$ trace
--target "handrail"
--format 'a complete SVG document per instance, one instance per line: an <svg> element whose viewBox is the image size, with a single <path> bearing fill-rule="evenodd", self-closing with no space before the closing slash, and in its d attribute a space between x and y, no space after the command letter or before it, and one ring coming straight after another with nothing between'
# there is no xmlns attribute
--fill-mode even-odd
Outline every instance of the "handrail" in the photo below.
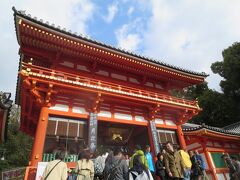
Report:
<svg viewBox="0 0 240 180"><path fill-rule="evenodd" d="M33 166L29 166L27 167L26 168L26 172L25 173L24 180L35 180L36 175L37 167Z"/></svg>
<svg viewBox="0 0 240 180"><path fill-rule="evenodd" d="M66 155L63 161L66 162L76 162L78 159L78 155L76 154L70 154ZM43 162L48 162L54 160L55 160L55 153L44 153L43 156Z"/></svg>
<svg viewBox="0 0 240 180"><path fill-rule="evenodd" d="M196 101L192 101L174 97L169 95L163 94L135 88L122 85L115 84L113 83L100 80L97 80L93 78L87 77L80 75L76 75L65 72L55 70L42 67L26 63L22 63L22 71L26 73L37 77L50 79L51 80L56 80L68 83L79 85L83 85L90 88L97 88L101 90L106 90L115 93L119 93L123 95L129 95L141 98L159 101L162 102L167 102L179 105L182 105L196 109L200 109Z"/></svg>

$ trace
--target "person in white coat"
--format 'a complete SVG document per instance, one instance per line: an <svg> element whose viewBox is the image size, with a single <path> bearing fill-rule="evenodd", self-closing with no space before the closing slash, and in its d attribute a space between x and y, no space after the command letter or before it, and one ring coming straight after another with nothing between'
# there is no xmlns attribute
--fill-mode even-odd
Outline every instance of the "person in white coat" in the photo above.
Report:
<svg viewBox="0 0 240 180"><path fill-rule="evenodd" d="M66 163L62 161L64 159L65 155L65 153L61 151L58 151L55 156L55 160L52 161L48 163L44 171L42 178L42 180L57 180L55 179L62 180L66 180L68 176L67 170L68 170Z"/></svg>
<svg viewBox="0 0 240 180"><path fill-rule="evenodd" d="M77 172L77 180L93 180L94 178L94 165L92 160L90 160L90 154L86 149L81 155L80 159L77 163L75 171Z"/></svg>
<svg viewBox="0 0 240 180"><path fill-rule="evenodd" d="M153 180L152 174L151 173L142 162L141 157L139 155L135 155L137 156L134 156L133 162L133 166L129 171L129 180Z"/></svg>

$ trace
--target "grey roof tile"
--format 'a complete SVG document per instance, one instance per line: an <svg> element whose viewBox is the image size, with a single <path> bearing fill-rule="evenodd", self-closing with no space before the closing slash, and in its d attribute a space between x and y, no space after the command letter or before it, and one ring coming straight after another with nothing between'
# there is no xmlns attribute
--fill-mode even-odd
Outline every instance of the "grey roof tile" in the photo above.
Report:
<svg viewBox="0 0 240 180"><path fill-rule="evenodd" d="M26 12L24 11L19 11L14 7L13 6L14 16L16 19L16 15L20 16L29 20L36 23L51 29L65 34L68 35L93 43L97 44L104 47L109 48L116 51L130 55L131 55L137 58L140 58L146 61L170 68L180 71L204 77L206 77L209 75L203 72L196 72L178 67L162 62L158 60L141 55L137 54L134 52L130 52L126 50L120 49L122 48L117 48L113 46L100 42L96 40L90 39L88 36L78 35L76 33L72 33L72 31L67 31L66 28L63 28L59 26L56 27L54 24L50 25L51 24L47 21L44 23L42 19L38 20L37 18L32 18L30 14L26 15Z"/></svg>
<svg viewBox="0 0 240 180"><path fill-rule="evenodd" d="M240 136L240 122L238 122L222 128L215 127L206 125L207 124L198 125L194 124L188 125L191 123L187 123L187 126L186 124L182 125L182 129L184 132L195 131L202 129L206 129L211 130L213 131L222 133L231 135L235 135Z"/></svg>

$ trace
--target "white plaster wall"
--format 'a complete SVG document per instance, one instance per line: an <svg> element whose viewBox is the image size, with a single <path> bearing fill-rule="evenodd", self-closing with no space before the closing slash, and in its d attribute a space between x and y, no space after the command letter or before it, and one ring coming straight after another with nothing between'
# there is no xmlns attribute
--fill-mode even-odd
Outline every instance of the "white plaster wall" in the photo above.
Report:
<svg viewBox="0 0 240 180"><path fill-rule="evenodd" d="M225 178L223 174L222 173L218 173L217 175L216 173L218 180L225 180Z"/></svg>
<svg viewBox="0 0 240 180"><path fill-rule="evenodd" d="M165 120L166 125L176 126L174 125L176 125L173 121L169 120Z"/></svg>
<svg viewBox="0 0 240 180"><path fill-rule="evenodd" d="M217 147L221 147L221 146L218 142L214 142L214 145Z"/></svg>
<svg viewBox="0 0 240 180"><path fill-rule="evenodd" d="M207 173L208 180L213 180L212 174L211 173Z"/></svg>
<svg viewBox="0 0 240 180"><path fill-rule="evenodd" d="M118 74L113 73L112 72L111 77L116 79L125 80L126 82L127 78L128 77Z"/></svg>
<svg viewBox="0 0 240 180"><path fill-rule="evenodd" d="M164 121L162 119L156 118L155 121L156 124L164 124Z"/></svg>
<svg viewBox="0 0 240 180"><path fill-rule="evenodd" d="M105 76L109 76L109 72L101 70L100 70L95 73L101 75Z"/></svg>
<svg viewBox="0 0 240 180"><path fill-rule="evenodd" d="M64 61L63 63L60 63L61 65L72 68L74 67L74 64L73 63L68 61Z"/></svg>
<svg viewBox="0 0 240 180"><path fill-rule="evenodd" d="M89 72L89 71L86 66L80 65L78 63L77 68L79 70L85 71Z"/></svg>
<svg viewBox="0 0 240 180"><path fill-rule="evenodd" d="M147 81L146 86L153 87L153 83L149 82L148 83Z"/></svg>
<svg viewBox="0 0 240 180"><path fill-rule="evenodd" d="M127 120L132 120L132 116L128 114L120 113L114 113L114 117L118 119Z"/></svg>
<svg viewBox="0 0 240 180"><path fill-rule="evenodd" d="M111 118L111 112L107 111L100 111L98 114L98 116L104 117Z"/></svg>
<svg viewBox="0 0 240 180"><path fill-rule="evenodd" d="M130 77L129 80L130 82L134 83L139 84L138 80L134 78Z"/></svg>
<svg viewBox="0 0 240 180"><path fill-rule="evenodd" d="M159 84L155 84L155 87L159 89L163 89L163 87Z"/></svg>
<svg viewBox="0 0 240 180"><path fill-rule="evenodd" d="M207 142L206 146L208 146L212 147L213 145L213 143L211 142Z"/></svg>
<svg viewBox="0 0 240 180"><path fill-rule="evenodd" d="M188 151L189 150L199 147L200 147L202 146L198 143L194 143L187 146Z"/></svg>
<svg viewBox="0 0 240 180"><path fill-rule="evenodd" d="M146 119L142 116L135 116L135 120L141 122L147 122L147 120L144 120Z"/></svg>
<svg viewBox="0 0 240 180"><path fill-rule="evenodd" d="M86 114L90 114L84 109L86 108L81 107L73 106L72 111L73 113Z"/></svg>
<svg viewBox="0 0 240 180"><path fill-rule="evenodd" d="M227 178L227 180L230 180L229 173L225 173Z"/></svg>
<svg viewBox="0 0 240 180"><path fill-rule="evenodd" d="M56 105L49 108L49 109L62 111L67 112L68 112L69 108L69 106L68 105L58 104L54 104Z"/></svg>

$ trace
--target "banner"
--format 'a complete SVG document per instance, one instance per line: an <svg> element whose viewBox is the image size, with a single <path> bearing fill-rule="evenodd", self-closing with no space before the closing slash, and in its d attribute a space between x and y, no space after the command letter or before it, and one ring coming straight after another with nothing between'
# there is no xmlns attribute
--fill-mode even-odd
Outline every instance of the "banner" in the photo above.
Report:
<svg viewBox="0 0 240 180"><path fill-rule="evenodd" d="M160 147L157 131L155 121L150 121L150 126L153 140L155 151L155 155L157 155L160 151Z"/></svg>
<svg viewBox="0 0 240 180"><path fill-rule="evenodd" d="M90 152L94 152L96 150L97 144L97 113L90 113L89 126L89 134L88 138L89 138L88 140Z"/></svg>

